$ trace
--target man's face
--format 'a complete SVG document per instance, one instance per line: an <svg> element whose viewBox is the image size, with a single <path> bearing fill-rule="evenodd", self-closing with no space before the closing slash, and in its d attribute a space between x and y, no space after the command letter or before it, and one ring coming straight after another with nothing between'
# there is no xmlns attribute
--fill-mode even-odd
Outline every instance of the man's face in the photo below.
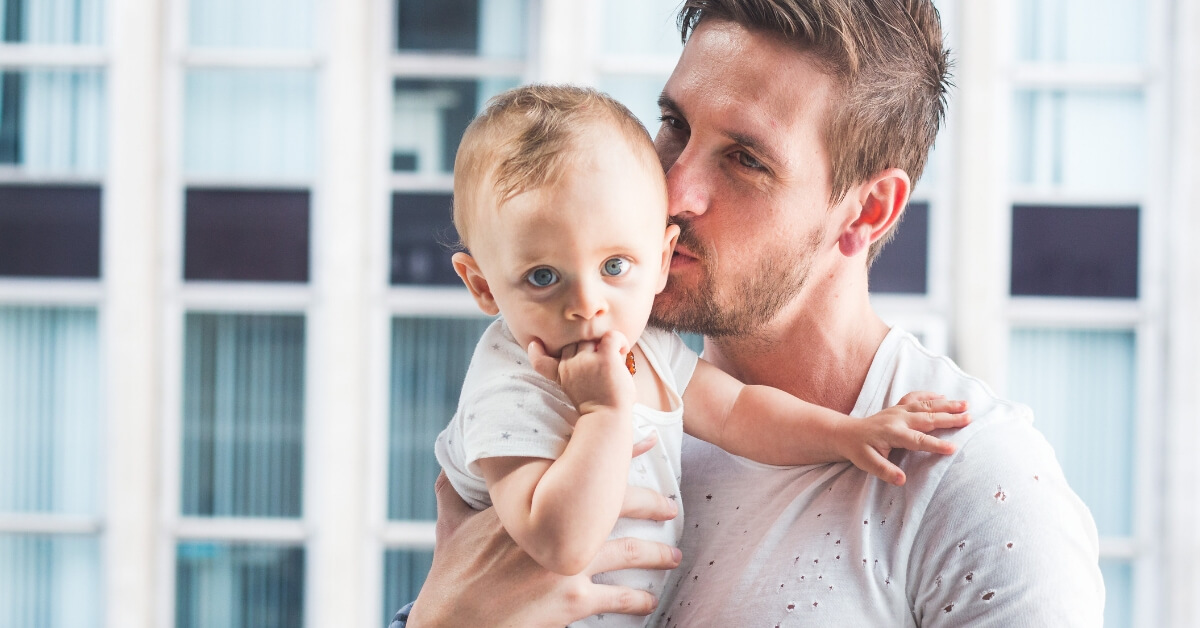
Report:
<svg viewBox="0 0 1200 628"><path fill-rule="evenodd" d="M731 22L706 20L693 32L660 100L663 121L654 143L667 176L670 213L681 228L667 286L655 302L652 320L657 324L718 337L751 333L775 318L823 268L830 253L836 250L837 226L829 224L830 160L820 134L834 93L834 82L804 55L775 37L747 30Z"/></svg>

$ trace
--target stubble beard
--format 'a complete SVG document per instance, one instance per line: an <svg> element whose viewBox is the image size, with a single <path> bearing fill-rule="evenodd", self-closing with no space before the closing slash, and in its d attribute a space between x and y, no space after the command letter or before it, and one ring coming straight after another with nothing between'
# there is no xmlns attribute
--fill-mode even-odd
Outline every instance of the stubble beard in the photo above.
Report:
<svg viewBox="0 0 1200 628"><path fill-rule="evenodd" d="M705 243L699 241L687 222L679 221L680 231L678 242L697 258L701 269L699 283L687 286L669 280L666 288L655 301L650 320L651 325L683 332L697 333L712 338L754 335L777 316L782 309L796 297L806 284L821 241L819 229L815 229L799 242L786 242L781 245L758 247L761 254L759 265L743 276L725 278L725 289L719 286L716 257Z"/></svg>

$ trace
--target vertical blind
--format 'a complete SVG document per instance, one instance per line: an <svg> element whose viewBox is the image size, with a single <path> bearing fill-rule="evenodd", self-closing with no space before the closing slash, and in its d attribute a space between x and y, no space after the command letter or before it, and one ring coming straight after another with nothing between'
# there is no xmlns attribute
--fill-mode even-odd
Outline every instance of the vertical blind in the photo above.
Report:
<svg viewBox="0 0 1200 628"><path fill-rule="evenodd" d="M11 43L100 45L103 40L105 4L103 0L0 0L0 41Z"/></svg>
<svg viewBox="0 0 1200 628"><path fill-rule="evenodd" d="M57 70L0 71L0 164L12 164L37 173L98 175L102 171L104 156L105 81L101 70Z"/></svg>
<svg viewBox="0 0 1200 628"><path fill-rule="evenodd" d="M0 534L0 626L7 628L74 628L100 625L104 616L99 573L99 541L93 536L15 534Z"/></svg>
<svg viewBox="0 0 1200 628"><path fill-rule="evenodd" d="M305 320L297 315L191 313L186 316L183 399L182 514L194 516L243 517L301 517L302 510L304 410Z"/></svg>
<svg viewBox="0 0 1200 628"><path fill-rule="evenodd" d="M177 551L175 628L295 628L304 626L304 550L296 547L205 542L187 542L179 544Z"/></svg>
<svg viewBox="0 0 1200 628"><path fill-rule="evenodd" d="M433 453L433 442L454 413L467 367L478 339L490 321L482 318L398 318L393 319L392 330L391 400L389 442L389 518L404 520L434 520L436 516L433 487L439 468Z"/></svg>
<svg viewBox="0 0 1200 628"><path fill-rule="evenodd" d="M188 43L190 47L271 49L278 50L307 50L313 46L315 0L193 0L188 3Z"/></svg>

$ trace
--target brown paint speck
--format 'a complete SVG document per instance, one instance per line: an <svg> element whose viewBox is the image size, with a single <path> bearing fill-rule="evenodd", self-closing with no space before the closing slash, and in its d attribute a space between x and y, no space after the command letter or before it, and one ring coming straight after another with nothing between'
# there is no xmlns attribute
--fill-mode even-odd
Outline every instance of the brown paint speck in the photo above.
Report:
<svg viewBox="0 0 1200 628"><path fill-rule="evenodd" d="M973 581L973 572L969 572L965 577L965 581L969 582Z"/></svg>
<svg viewBox="0 0 1200 628"><path fill-rule="evenodd" d="M953 604L950 604L943 608L944 613L948 613L952 611L954 606Z"/></svg>
<svg viewBox="0 0 1200 628"><path fill-rule="evenodd" d="M1006 544L1006 548L1008 549L1012 549L1014 545L1012 542L1010 542Z"/></svg>
<svg viewBox="0 0 1200 628"><path fill-rule="evenodd" d="M995 592L994 591L990 591L983 595L981 599L985 601L990 601L995 596Z"/></svg>

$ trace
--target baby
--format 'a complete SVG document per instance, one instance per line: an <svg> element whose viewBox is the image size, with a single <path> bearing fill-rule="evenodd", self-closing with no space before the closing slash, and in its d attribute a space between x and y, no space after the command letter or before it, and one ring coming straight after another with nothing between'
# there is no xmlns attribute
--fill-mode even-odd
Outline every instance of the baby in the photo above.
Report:
<svg viewBox="0 0 1200 628"><path fill-rule="evenodd" d="M745 385L699 358L672 332L646 327L653 299L665 286L678 227L668 223L665 179L647 131L625 107L595 90L562 86L526 86L497 95L466 130L454 166L454 222L467 251L452 256L455 269L484 314L502 315L485 331L473 355L455 416L436 442L436 455L456 491L476 510L493 506L507 532L538 564L564 575L583 571L607 538L635 536L677 546L683 527L683 504L674 519L661 522L618 518L627 485L647 487L678 502L683 431L762 464L797 465L847 460L890 483L903 484L904 474L885 457L894 446L949 455L955 447L924 432L966 425L965 403L912 392L899 405L863 419L852 418L767 387ZM668 572L627 570L596 576L596 580L664 593ZM608 614L575 625L642 626L645 618ZM657 437L651 451L631 459L635 442Z"/></svg>

